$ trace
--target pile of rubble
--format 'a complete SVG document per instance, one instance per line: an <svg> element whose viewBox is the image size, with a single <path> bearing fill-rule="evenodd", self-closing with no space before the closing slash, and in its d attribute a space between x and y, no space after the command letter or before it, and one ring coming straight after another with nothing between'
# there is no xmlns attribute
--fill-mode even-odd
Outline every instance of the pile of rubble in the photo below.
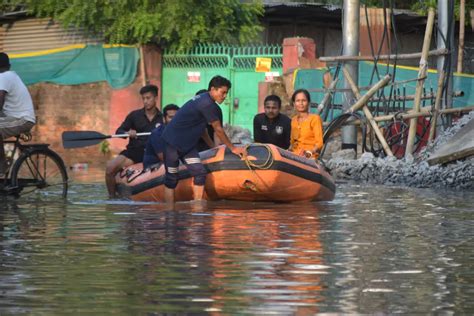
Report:
<svg viewBox="0 0 474 316"><path fill-rule="evenodd" d="M403 185L417 187L429 187L436 188L447 187L466 190L469 189L474 189L474 156L468 158L447 164L430 166L427 162L428 157L441 146L446 143L465 125L471 120L474 120L474 111L456 121L456 124L439 135L434 142L425 148L414 158L406 158L398 160L394 157L378 158L371 153L363 153L359 159L350 159L355 155L352 150L346 150L333 153L331 158L325 161L326 167L330 169L333 176L337 179L341 179L359 181L377 184L382 184Z"/></svg>
<svg viewBox="0 0 474 316"><path fill-rule="evenodd" d="M226 134L229 138L232 143L237 143L244 144L244 145L252 143L253 141L251 133L248 129L238 126L232 125L225 123L224 126L224 130Z"/></svg>

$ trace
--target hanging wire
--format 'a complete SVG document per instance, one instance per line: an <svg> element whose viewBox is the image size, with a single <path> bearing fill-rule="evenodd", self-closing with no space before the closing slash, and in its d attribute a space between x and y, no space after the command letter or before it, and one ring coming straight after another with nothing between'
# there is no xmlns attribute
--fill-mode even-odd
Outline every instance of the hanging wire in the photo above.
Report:
<svg viewBox="0 0 474 316"><path fill-rule="evenodd" d="M391 0L390 3L391 22L394 38L394 51L395 57L393 61L393 63L392 82L395 82L398 60L398 32L394 14L395 8L394 6L395 0ZM396 102L395 99L392 99L393 85L390 89L389 98L393 103L394 106Z"/></svg>

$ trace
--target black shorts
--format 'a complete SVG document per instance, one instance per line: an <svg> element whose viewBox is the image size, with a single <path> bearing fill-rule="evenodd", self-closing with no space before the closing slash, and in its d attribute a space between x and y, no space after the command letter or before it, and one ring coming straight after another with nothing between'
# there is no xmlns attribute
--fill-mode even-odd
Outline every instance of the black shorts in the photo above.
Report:
<svg viewBox="0 0 474 316"><path fill-rule="evenodd" d="M126 149L119 153L122 155L133 161L134 163L138 163L143 162L144 152L144 148L143 150L137 149Z"/></svg>

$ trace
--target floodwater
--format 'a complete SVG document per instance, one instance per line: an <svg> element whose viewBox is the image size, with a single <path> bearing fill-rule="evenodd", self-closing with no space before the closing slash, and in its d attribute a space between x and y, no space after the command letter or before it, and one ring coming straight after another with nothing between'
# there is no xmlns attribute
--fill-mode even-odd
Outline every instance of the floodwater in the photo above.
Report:
<svg viewBox="0 0 474 316"><path fill-rule="evenodd" d="M339 183L336 199L332 202L297 204L211 202L205 208L181 202L172 210L162 205L105 200L106 193L101 177L76 177L67 201L45 201L32 196L2 199L0 209L0 315L25 314L48 315L62 314L123 315L190 314L311 315L317 313L413 313L474 314L474 192L454 192Z"/></svg>

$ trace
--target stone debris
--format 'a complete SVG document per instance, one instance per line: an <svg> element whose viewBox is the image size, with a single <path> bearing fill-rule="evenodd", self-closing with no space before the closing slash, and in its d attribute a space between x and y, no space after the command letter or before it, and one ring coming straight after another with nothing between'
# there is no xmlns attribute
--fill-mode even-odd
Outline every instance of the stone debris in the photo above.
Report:
<svg viewBox="0 0 474 316"><path fill-rule="evenodd" d="M229 124L225 123L224 125L224 129L227 136L228 136L232 143L238 143L246 145L244 144L249 144L253 142L252 138L251 133L248 129L237 126L233 126Z"/></svg>
<svg viewBox="0 0 474 316"><path fill-rule="evenodd" d="M425 161L431 154L431 153L450 140L457 132L461 128L474 118L474 111L459 120L451 127L438 136L434 142L422 150L416 157L405 158L399 160L393 157L379 158L368 152L362 154L358 160L350 159L353 155L346 153L334 153L331 158L325 161L325 166L330 169L332 174L336 179L351 180L377 184L400 185L416 187L426 187L435 188L450 187L448 188L467 190L474 189L474 157L469 158L444 165L437 165L431 166Z"/></svg>

